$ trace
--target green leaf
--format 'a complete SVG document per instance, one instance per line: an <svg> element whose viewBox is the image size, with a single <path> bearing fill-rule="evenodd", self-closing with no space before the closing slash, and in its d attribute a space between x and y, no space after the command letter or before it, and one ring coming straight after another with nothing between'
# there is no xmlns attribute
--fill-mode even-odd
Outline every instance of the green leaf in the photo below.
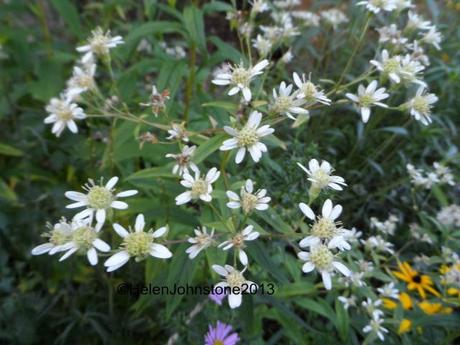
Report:
<svg viewBox="0 0 460 345"><path fill-rule="evenodd" d="M280 269L279 265L276 264L268 254L266 248L263 247L263 243L260 241L253 241L249 247L248 245L248 251L251 257L265 270L273 277L275 278L277 282L284 284L288 283L288 279L283 270Z"/></svg>
<svg viewBox="0 0 460 345"><path fill-rule="evenodd" d="M23 151L9 145L2 143L0 143L0 155L15 156L21 156L24 154Z"/></svg>
<svg viewBox="0 0 460 345"><path fill-rule="evenodd" d="M237 104L233 103L234 102L218 101L213 101L215 102L210 102L204 103L200 106L205 107L211 107L223 109L231 113L235 113L238 107Z"/></svg>
<svg viewBox="0 0 460 345"><path fill-rule="evenodd" d="M159 178L172 178L176 179L179 177L171 172L172 168L170 163L169 165L160 167L149 168L138 171L135 173L131 175L124 179L127 181L141 180Z"/></svg>
<svg viewBox="0 0 460 345"><path fill-rule="evenodd" d="M194 6L189 6L184 9L183 18L185 28L188 34L191 41L198 46L202 54L206 55L207 51L206 44L206 39L205 35L203 15L203 11Z"/></svg>
<svg viewBox="0 0 460 345"><path fill-rule="evenodd" d="M68 0L51 0L52 5L57 11L64 21L69 28L69 29L75 36L80 37L82 30L78 12L74 4L73 4Z"/></svg>
<svg viewBox="0 0 460 345"><path fill-rule="evenodd" d="M147 38L153 34L162 33L169 33L180 32L181 27L180 24L172 21L157 21L145 23L141 25L135 26L126 37L126 43L136 43L142 38Z"/></svg>
<svg viewBox="0 0 460 345"><path fill-rule="evenodd" d="M196 149L192 159L193 162L197 164L201 163L205 159L219 148L224 140L227 136L224 132L213 137L202 144Z"/></svg>

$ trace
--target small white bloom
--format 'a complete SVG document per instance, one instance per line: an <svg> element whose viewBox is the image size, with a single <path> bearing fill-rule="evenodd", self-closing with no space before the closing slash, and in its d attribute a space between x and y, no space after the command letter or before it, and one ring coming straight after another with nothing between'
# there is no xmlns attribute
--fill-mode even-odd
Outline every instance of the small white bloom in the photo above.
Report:
<svg viewBox="0 0 460 345"><path fill-rule="evenodd" d="M426 87L426 83L418 78L418 74L426 68L417 60L413 59L410 54L406 54L401 60L401 64L400 75L402 80L407 83L415 83Z"/></svg>
<svg viewBox="0 0 460 345"><path fill-rule="evenodd" d="M270 9L267 2L264 0L254 0L249 2L252 8L251 11L254 13L262 13L270 10Z"/></svg>
<svg viewBox="0 0 460 345"><path fill-rule="evenodd" d="M408 11L408 20L406 26L407 29L412 30L416 30L414 29L421 30L429 30L432 26L431 22L429 21L425 21L421 16L416 13L412 11Z"/></svg>
<svg viewBox="0 0 460 345"><path fill-rule="evenodd" d="M259 55L259 56L264 57L269 54L272 48L272 44L270 41L259 34L258 36L257 34L257 38L252 40L253 44L253 47L258 51Z"/></svg>
<svg viewBox="0 0 460 345"><path fill-rule="evenodd" d="M274 1L274 5L279 8L284 9L292 8L293 7L298 6L302 3L301 2L300 0L277 0L279 1Z"/></svg>
<svg viewBox="0 0 460 345"><path fill-rule="evenodd" d="M407 38L402 36L402 33L395 24L391 24L390 26L386 26L376 29L379 33L379 43L389 43L393 45L398 47L403 46L408 42Z"/></svg>
<svg viewBox="0 0 460 345"><path fill-rule="evenodd" d="M320 12L320 15L323 20L328 24L333 27L334 30L336 30L340 24L345 23L349 21L345 13L336 8L330 8L332 9L325 10Z"/></svg>
<svg viewBox="0 0 460 345"><path fill-rule="evenodd" d="M185 142L189 142L188 132L186 130L183 123L179 124L173 123L171 125L171 129L167 130L170 135L165 139L172 140L177 140Z"/></svg>
<svg viewBox="0 0 460 345"><path fill-rule="evenodd" d="M391 254L395 253L394 252L393 248L393 244L384 240L380 235L376 235L378 236L372 236L365 240L361 240L361 242L365 247L366 250L370 252L374 251L387 252Z"/></svg>
<svg viewBox="0 0 460 345"><path fill-rule="evenodd" d="M195 163L191 161L193 155L196 148L195 145L190 147L186 145L182 148L182 152L178 154L166 154L166 158L171 158L176 160L176 163L173 168L172 173L181 176L185 173L189 174L189 167L193 170L199 169L198 168Z"/></svg>
<svg viewBox="0 0 460 345"><path fill-rule="evenodd" d="M371 298L367 297L366 301L362 301L362 305L366 310L370 316L374 318L378 318L384 315L384 312L378 308L382 305L382 301L381 299L373 300Z"/></svg>
<svg viewBox="0 0 460 345"><path fill-rule="evenodd" d="M348 276L342 277L339 278L339 283L344 285L347 287L361 287L366 286L366 283L364 279L364 272L350 272L352 273Z"/></svg>
<svg viewBox="0 0 460 345"><path fill-rule="evenodd" d="M298 253L299 260L306 261L302 268L303 273L308 273L312 271L316 268L319 272L321 274L323 283L326 289L329 290L332 288L331 275L333 275L335 270L339 271L341 273L345 276L349 276L351 272L345 265L338 261L336 261L334 255L327 246L323 245L319 245L310 247L310 252L304 252L302 251Z"/></svg>
<svg viewBox="0 0 460 345"><path fill-rule="evenodd" d="M460 227L460 206L456 205L457 204L453 204L448 206L444 207L437 213L436 218L440 223L446 226L451 226Z"/></svg>
<svg viewBox="0 0 460 345"><path fill-rule="evenodd" d="M238 65L230 67L232 72L218 75L212 82L217 85L230 85L231 89L229 90L228 95L232 96L240 92L242 93L245 100L247 102L251 101L252 95L250 88L250 83L253 78L263 73L262 70L269 65L269 61L265 59L256 64L254 67L244 68L242 63Z"/></svg>
<svg viewBox="0 0 460 345"><path fill-rule="evenodd" d="M242 196L238 196L235 192L231 191L227 191L227 195L230 200L227 204L228 207L234 209L242 208L242 209L245 214L249 214L253 210L255 209L260 211L267 210L269 206L268 205L271 199L270 197L266 196L267 192L266 189L256 190L258 191L254 192L254 188L252 180L248 179L245 184L241 189L240 194Z"/></svg>
<svg viewBox="0 0 460 345"><path fill-rule="evenodd" d="M41 255L47 253L50 255L52 255L60 251L63 245L71 239L72 229L71 225L63 218L57 223L52 226L51 224L47 224L49 231L43 234L42 236L48 239L48 242L39 245L32 249L31 254L34 255Z"/></svg>
<svg viewBox="0 0 460 345"><path fill-rule="evenodd" d="M196 236L188 238L188 242L193 245L186 249L186 253L189 254L189 259L193 259L203 250L209 247L213 242L214 230L213 228L210 234L207 233L207 229L203 226L201 230L198 228L194 230Z"/></svg>
<svg viewBox="0 0 460 345"><path fill-rule="evenodd" d="M195 175L194 177L188 173L183 173L181 184L190 190L183 193L179 195L175 198L177 205L185 204L193 200L201 199L206 202L210 202L212 198L211 194L213 190L212 184L219 178L220 172L215 168L210 169L206 175L207 176L200 177L200 172L198 168L193 168Z"/></svg>
<svg viewBox="0 0 460 345"><path fill-rule="evenodd" d="M416 92L416 94L407 104L410 113L416 120L421 122L424 125L429 125L432 121L431 116L430 118L432 105L438 101L438 97L434 94L427 94L424 86L420 86Z"/></svg>
<svg viewBox="0 0 460 345"><path fill-rule="evenodd" d="M226 151L238 148L238 150L234 161L238 164L242 162L246 154L246 150L248 150L254 162L258 162L262 156L263 152L267 152L267 147L259 141L263 137L272 134L275 130L268 125L259 126L262 119L262 114L254 110L250 115L247 124L240 130L228 126L224 126L224 130L230 135L234 137L233 138L225 140L220 148L221 151Z"/></svg>
<svg viewBox="0 0 460 345"><path fill-rule="evenodd" d="M378 336L378 338L383 342L385 338L384 333L388 333L388 329L384 328L382 325L384 321L384 320L379 317L372 317L372 319L370 320L368 325L363 328L363 332L366 333L373 333Z"/></svg>
<svg viewBox="0 0 460 345"><path fill-rule="evenodd" d="M400 75L401 73L401 57L397 55L390 58L388 51L384 49L381 54L381 61L376 60L372 60L369 62L373 65L386 77L389 76L390 80L396 83L400 83L401 79Z"/></svg>
<svg viewBox="0 0 460 345"><path fill-rule="evenodd" d="M337 248L340 250L348 250L352 248L346 239L347 230L341 227L341 223L335 221L340 215L342 211L342 205L337 205L333 206L332 201L328 198L324 203L322 209L322 216L315 217L314 213L310 207L304 203L299 203L299 208L305 216L314 222L310 230L310 235L306 237L299 242L301 248L317 246L321 244L327 245L329 249Z"/></svg>
<svg viewBox="0 0 460 345"><path fill-rule="evenodd" d="M78 129L75 120L81 120L86 118L86 114L84 113L83 109L79 107L76 103L73 103L71 98L63 95L59 98L52 98L49 103L46 107L46 111L51 114L45 118L44 121L45 124L49 124L53 123L52 132L54 134L58 137L60 136L66 127L73 133L77 133Z"/></svg>
<svg viewBox="0 0 460 345"><path fill-rule="evenodd" d="M258 238L260 234L259 232L255 231L252 225L249 225L239 233L235 235L229 240L225 241L218 245L218 247L224 250L228 250L233 247L237 249L240 261L244 266L248 266L248 258L246 253L244 250L245 246L245 242L254 240Z"/></svg>
<svg viewBox="0 0 460 345"><path fill-rule="evenodd" d="M85 54L82 58L82 62L86 62L95 57L93 56L104 57L109 54L109 50L119 45L124 43L124 42L121 36L110 37L110 31L104 32L99 26L96 29L92 31L92 36L88 40L88 44L77 48L77 51Z"/></svg>
<svg viewBox="0 0 460 345"><path fill-rule="evenodd" d="M136 262L143 260L150 256L165 259L172 257L172 254L167 247L154 241L156 239L165 235L167 231L167 227L162 227L154 231L151 229L146 232L144 231L145 225L145 220L143 215L139 214L136 218L134 227L134 231L130 228L127 230L117 223L113 224L113 228L117 234L123 238L120 250L105 261L104 266L107 267L107 272L111 272L119 268L128 262L130 258L135 258Z"/></svg>
<svg viewBox="0 0 460 345"><path fill-rule="evenodd" d="M309 169L308 169L300 163L298 161L297 164L300 168L306 172L309 177L308 180L312 182L312 187L318 189L323 189L328 187L332 189L340 191L344 188L341 186L346 186L345 180L341 176L332 175L334 170L330 164L330 163L324 160L320 163L315 159L311 159L308 164Z"/></svg>
<svg viewBox="0 0 460 345"><path fill-rule="evenodd" d="M388 219L384 221L383 222L378 220L377 218L373 217L370 218L371 227L375 228L379 231L384 234L390 235L394 235L399 219L398 217L394 215L390 215Z"/></svg>
<svg viewBox="0 0 460 345"><path fill-rule="evenodd" d="M442 35L437 31L435 26L432 26L429 30L429 31L423 34L422 41L426 43L434 46L437 50L441 50L440 44L442 40Z"/></svg>
<svg viewBox="0 0 460 345"><path fill-rule="evenodd" d="M398 299L399 297L399 291L398 289L394 287L394 282L389 282L391 283L386 284L382 287L381 288L377 288L377 290L381 295L385 297L389 297L394 299Z"/></svg>
<svg viewBox="0 0 460 345"><path fill-rule="evenodd" d="M219 289L226 289L225 290L229 289L228 298L229 305L231 309L237 308L241 305L242 301L242 296L244 292L256 293L258 287L256 283L249 281L244 278L243 274L247 268L247 266L241 271L240 271L229 265L222 266L218 265L212 265L212 269L218 274L224 278L224 281L219 283L214 286L214 290L216 290L220 293Z"/></svg>
<svg viewBox="0 0 460 345"><path fill-rule="evenodd" d="M365 1L361 1L356 4L359 6L366 6L366 9L371 12L377 14L382 10L389 12L390 12L396 9L396 5L394 4L393 0L367 0Z"/></svg>
<svg viewBox="0 0 460 345"><path fill-rule="evenodd" d="M343 305L346 311L350 306L355 307L356 305L356 297L353 295L352 295L348 297L343 296L339 296L338 299Z"/></svg>
<svg viewBox="0 0 460 345"><path fill-rule="evenodd" d="M71 78L67 82L67 88L66 92L67 96L73 99L79 95L84 92L89 91L96 89L96 84L94 78L96 70L96 64L94 63L81 66L74 66L73 70L73 74Z"/></svg>
<svg viewBox="0 0 460 345"><path fill-rule="evenodd" d="M327 105L331 105L331 99L327 98L324 92L318 88L315 84L311 82L310 77L307 80L305 74L302 74L302 80L296 72L293 72L293 78L294 82L298 88L297 98L303 98L310 105L314 104L317 102Z"/></svg>
<svg viewBox="0 0 460 345"><path fill-rule="evenodd" d="M137 194L138 190L129 190L117 193L115 193L114 187L118 181L119 177L112 177L104 186L101 179L100 185L96 185L92 179L88 179L89 183L85 184L82 188L88 193L86 194L80 192L72 191L65 192L65 196L69 199L75 201L75 202L66 206L68 208L72 208L86 207L86 209L75 215L74 219L81 219L96 216L97 223L103 224L105 221L107 212L110 208L119 209L128 209L128 204L116 199L132 196Z"/></svg>
<svg viewBox="0 0 460 345"><path fill-rule="evenodd" d="M270 107L270 110L277 114L283 114L290 118L294 120L297 119L290 113L297 114L309 114L308 110L301 107L306 101L302 98L298 98L296 94L291 94L293 88L292 84L287 85L284 81L280 83L279 89L279 93L277 93L275 87L273 90L273 102Z"/></svg>
<svg viewBox="0 0 460 345"><path fill-rule="evenodd" d="M366 88L360 84L358 88L358 96L350 93L346 93L346 97L356 103L360 109L362 120L365 124L368 122L371 112L371 106L375 105L377 106L386 108L388 106L380 102L380 101L385 99L389 97L389 94L385 92L386 90L384 87L377 89L377 81L373 80Z"/></svg>
<svg viewBox="0 0 460 345"><path fill-rule="evenodd" d="M286 64L290 63L292 60L294 56L293 55L291 50L290 49L281 57L281 61Z"/></svg>
<svg viewBox="0 0 460 345"><path fill-rule="evenodd" d="M297 19L302 20L302 24L305 26L310 27L318 27L319 25L320 20L320 16L314 13L309 11L296 10L291 13L291 16Z"/></svg>

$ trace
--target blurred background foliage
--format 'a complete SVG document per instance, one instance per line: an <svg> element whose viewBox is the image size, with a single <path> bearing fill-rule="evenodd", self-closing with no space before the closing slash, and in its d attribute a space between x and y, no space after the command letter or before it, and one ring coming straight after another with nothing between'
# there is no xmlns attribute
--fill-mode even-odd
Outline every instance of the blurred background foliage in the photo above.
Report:
<svg viewBox="0 0 460 345"><path fill-rule="evenodd" d="M2 48L0 70L0 343L15 344L65 343L78 344L162 344L174 333L180 334L178 343L199 344L211 320L239 321L241 335L249 344L335 344L339 338L344 343L360 343L360 339L332 293L325 298L314 286L314 276L301 277L300 265L286 241L273 238L270 246L262 241L250 246L249 255L258 265L253 267L254 281L276 283L276 295L251 297L235 312L206 303L202 296L118 296L114 288L122 281L168 284L178 281L196 284L211 283L209 266L220 254L211 250L205 259L190 261L184 254L185 244L173 246L174 258L168 262L153 260L130 265L115 274L106 274L101 265L93 269L82 259L73 258L63 263L48 257L31 257L29 250L38 243L47 223L73 214L64 208L66 190L78 190L87 178L122 176L121 188L135 187L143 192L130 201L130 209L117 214L119 223L128 224L138 212L144 212L152 227L169 224L173 238L185 238L199 223L213 225L216 221L207 210L178 208L173 199L182 190L176 178L170 178L171 163L163 156L178 149L176 144L139 144L139 135L151 128L123 122L101 119L81 122L78 136L67 133L57 140L43 123L46 103L63 89L78 55L75 50L97 25L124 37L126 44L113 51L114 70L120 97L136 115L146 111L137 104L148 100L152 82L161 90L170 89L171 97L167 111L169 117L155 120L164 124L188 118L188 128L197 131L209 128L210 116L221 127L232 110L231 103L218 103L211 93L210 74L215 66L225 61L239 62L241 58L236 35L225 19L225 12L233 7L228 2L144 1L3 0L0 6L0 42ZM458 133L460 101L460 13L457 6L439 1L428 1L422 4L425 13L444 33L443 51L431 55L432 66L427 70L426 79L432 92L439 96L432 127L423 127L397 112L377 111L365 128L355 112L340 105L314 111L308 123L294 130L286 122L277 127L278 141L270 142L270 153L258 166L250 164L242 171L229 163L232 184L250 177L268 190L274 201L272 211L258 215L256 226L263 233L283 233L297 227L300 219L296 204L305 199L308 183L303 172L293 163L315 157L330 161L349 186L344 193L336 195L334 201L344 205L343 223L368 233L370 216L386 218L390 211L400 216L406 224L423 216L413 209L405 163L424 166L436 161L447 162L458 172ZM353 24L336 33L320 27L309 29L296 39L291 48L295 58L292 63L279 66L269 74L268 86L290 78L293 71L312 73L314 79L337 80L349 56L362 24L362 11L348 3L336 2L346 10ZM218 135L212 140L194 139L208 168L220 164L222 154L215 152L224 138ZM376 51L376 32L371 31L347 78L360 74ZM456 186L424 200L424 210L437 211L441 204L457 200L460 192ZM184 58L171 58L161 45L163 41L170 45L180 44L187 52ZM189 313L200 302L206 310L189 324L185 323ZM110 83L107 71L100 66L96 75L102 89ZM429 343L438 330L434 327L413 343ZM316 1L308 8L313 11L334 5L333 1ZM396 247L407 241L408 230L396 235ZM142 40L148 40L151 49L147 51L137 49ZM219 195L218 199L225 216L225 195ZM242 10L247 9L246 1L236 3ZM164 142L164 132L157 134Z"/></svg>

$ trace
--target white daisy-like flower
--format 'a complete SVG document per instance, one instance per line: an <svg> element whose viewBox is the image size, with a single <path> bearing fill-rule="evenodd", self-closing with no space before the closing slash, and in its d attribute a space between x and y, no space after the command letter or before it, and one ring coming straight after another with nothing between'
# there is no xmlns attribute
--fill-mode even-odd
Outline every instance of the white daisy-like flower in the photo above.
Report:
<svg viewBox="0 0 460 345"><path fill-rule="evenodd" d="M91 63L81 66L74 66L73 70L73 74L71 78L67 82L67 88L66 93L69 98L75 99L79 95L84 92L96 89L96 84L94 78L96 70L96 63Z"/></svg>
<svg viewBox="0 0 460 345"><path fill-rule="evenodd" d="M330 163L324 160L320 163L315 159L311 159L308 164L309 169L308 169L300 163L298 161L297 164L300 168L306 172L309 177L308 180L312 182L312 187L316 189L321 189L329 187L329 188L340 191L344 188L341 186L346 186L345 180L341 177L336 175L332 175L334 170L330 164Z"/></svg>
<svg viewBox="0 0 460 345"><path fill-rule="evenodd" d="M296 93L290 94L292 93L293 85L291 84L287 85L284 81L279 84L278 94L275 87L273 90L273 102L270 107L270 110L277 114L281 114L285 115L293 120L297 119L291 114L309 114L308 110L301 107L305 102L305 98L298 98Z"/></svg>
<svg viewBox="0 0 460 345"><path fill-rule="evenodd" d="M238 148L238 150L234 161L238 164L242 162L246 154L246 150L248 150L254 162L258 162L262 156L263 152L267 152L267 147L259 141L263 137L272 134L275 130L268 125L259 126L262 119L262 114L257 111L253 111L250 115L247 124L242 129L238 130L228 126L224 126L224 131L233 137L233 138L225 140L220 148L221 151L233 150L233 149Z"/></svg>
<svg viewBox="0 0 460 345"><path fill-rule="evenodd" d="M124 43L124 42L121 36L110 37L110 31L105 32L99 27L92 31L92 36L88 40L87 44L77 48L77 51L84 54L82 58L82 62L84 63L95 57L93 56L101 57L105 57L109 54L109 50L119 45Z"/></svg>
<svg viewBox="0 0 460 345"><path fill-rule="evenodd" d="M404 46L408 41L407 37L402 36L402 33L395 24L391 24L390 26L386 26L376 29L379 33L379 43L389 43L396 46Z"/></svg>
<svg viewBox="0 0 460 345"><path fill-rule="evenodd" d="M242 301L242 296L244 292L255 293L258 288L257 284L251 281L246 280L243 275L247 268L247 266L241 271L240 271L229 265L222 266L218 265L212 265L212 269L218 274L224 278L224 281L218 283L214 286L214 290L216 290L220 293L219 289L225 289L222 291L228 292L228 299L229 305L231 309L237 308L241 305Z"/></svg>
<svg viewBox="0 0 460 345"><path fill-rule="evenodd" d="M209 247L214 242L213 238L215 229L212 229L210 234L207 233L207 229L203 226L201 230L198 228L194 229L195 237L190 237L187 241L193 245L186 249L186 253L189 254L189 259L193 259L203 250Z"/></svg>
<svg viewBox="0 0 460 345"><path fill-rule="evenodd" d="M234 191L227 191L227 195L230 200L227 204L228 207L234 209L242 208L244 214L248 214L254 209L262 211L268 209L268 204L272 199L266 195L267 193L266 189L256 190L258 191L254 192L254 186L252 180L248 179L245 184L241 189L239 197Z"/></svg>
<svg viewBox="0 0 460 345"><path fill-rule="evenodd" d="M291 16L302 21L300 24L308 27L312 26L314 27L318 27L319 25L320 20L320 16L315 13L308 11L296 10L291 12Z"/></svg>
<svg viewBox="0 0 460 345"><path fill-rule="evenodd" d="M345 276L349 276L351 272L344 264L336 260L333 253L331 251L326 245L319 245L310 247L310 252L306 252L302 251L298 253L299 260L306 261L302 268L303 273L309 273L315 269L321 274L323 283L326 289L329 290L332 288L331 276L333 275L335 270L339 271L341 273Z"/></svg>
<svg viewBox="0 0 460 345"><path fill-rule="evenodd" d="M45 109L50 115L45 118L44 121L45 124L53 124L52 129L52 133L59 137L62 133L66 127L73 133L77 133L78 129L75 120L81 120L86 118L86 114L84 113L83 109L79 107L76 103L73 103L71 98L67 95L63 95L58 98L52 98L48 104Z"/></svg>
<svg viewBox="0 0 460 345"><path fill-rule="evenodd" d="M173 168L172 173L181 176L185 173L189 174L189 167L193 170L199 169L198 168L195 163L191 161L193 155L196 148L196 146L194 145L190 147L186 145L182 148L181 153L177 154L166 154L166 158L170 158L175 159L176 163Z"/></svg>
<svg viewBox="0 0 460 345"><path fill-rule="evenodd" d="M53 226L48 223L47 226L49 231L43 234L42 236L48 239L48 242L39 245L32 249L31 254L34 255L41 255L47 253L50 255L52 255L60 251L63 245L71 240L72 229L71 225L63 218L57 223Z"/></svg>
<svg viewBox="0 0 460 345"><path fill-rule="evenodd" d="M165 235L167 231L167 227L162 227L154 231L151 229L146 232L144 231L145 225L145 220L143 215L139 214L136 218L133 232L131 228L128 230L116 223L112 225L116 233L123 238L120 250L105 261L104 266L107 267L107 272L111 272L119 268L128 262L130 258L135 258L135 261L138 262L149 257L150 256L163 259L168 259L173 255L168 248L161 244L155 242L156 239Z"/></svg>
<svg viewBox="0 0 460 345"><path fill-rule="evenodd" d="M408 83L415 83L426 87L426 83L422 80L418 78L418 74L424 70L425 66L421 64L418 60L412 58L411 54L406 54L401 60L401 64L400 75L403 82Z"/></svg>
<svg viewBox="0 0 460 345"><path fill-rule="evenodd" d="M442 40L442 36L440 32L437 31L435 26L432 26L429 30L429 31L423 34L422 41L426 43L434 46L437 50L441 50L440 44Z"/></svg>
<svg viewBox="0 0 460 345"><path fill-rule="evenodd" d="M305 216L314 222L310 230L310 235L306 237L299 242L300 247L304 248L317 246L321 244L327 245L328 248L332 249L336 248L340 250L347 250L351 249L351 245L347 241L347 235L349 231L341 227L341 222L336 222L336 220L340 215L342 211L342 205L337 205L333 206L332 200L328 199L324 202L322 209L322 216L316 217L311 208L306 203L300 203L299 208Z"/></svg>
<svg viewBox="0 0 460 345"><path fill-rule="evenodd" d="M382 325L384 321L384 320L379 317L372 317L368 325L367 325L363 328L363 332L366 333L374 333L383 342L385 338L384 333L388 333L388 329L384 328Z"/></svg>
<svg viewBox="0 0 460 345"><path fill-rule="evenodd" d="M270 8L265 0L252 0L254 1L249 1L249 3L251 6L251 11L255 13L262 13L267 11L271 9Z"/></svg>
<svg viewBox="0 0 460 345"><path fill-rule="evenodd" d="M360 240L360 241L364 246L367 251L371 252L378 251L383 252L387 252L391 254L395 253L394 252L393 248L394 246L391 242L387 242L382 236L378 235L376 236L371 236L365 240Z"/></svg>
<svg viewBox="0 0 460 345"><path fill-rule="evenodd" d="M310 77L307 80L305 74L302 74L302 79L295 71L293 74L293 79L296 86L298 87L297 98L303 98L307 103L311 105L317 102L327 105L331 105L331 99L327 98L324 92L318 88L315 84L311 82Z"/></svg>
<svg viewBox="0 0 460 345"><path fill-rule="evenodd" d="M336 8L330 8L332 9L325 10L320 12L320 15L323 20L328 24L332 26L335 31L341 23L346 23L349 21L345 13L340 10Z"/></svg>
<svg viewBox="0 0 460 345"><path fill-rule="evenodd" d="M389 297L394 299L398 299L399 297L399 291L398 289L394 287L394 282L389 282L391 283L386 284L380 288L377 288L377 290L381 295L385 297Z"/></svg>
<svg viewBox="0 0 460 345"><path fill-rule="evenodd" d="M352 295L348 297L343 296L339 296L337 299L342 303L345 310L349 310L348 309L350 306L355 307L356 305L356 297L353 295Z"/></svg>
<svg viewBox="0 0 460 345"><path fill-rule="evenodd" d="M361 1L356 4L359 6L365 6L367 10L373 13L378 14L381 10L385 11L390 12L396 9L396 5L395 5L393 0L368 0L366 1Z"/></svg>
<svg viewBox="0 0 460 345"><path fill-rule="evenodd" d="M412 0L393 0L394 3L396 7L396 10L400 12L401 11L408 8L413 8L414 6L411 1Z"/></svg>
<svg viewBox="0 0 460 345"><path fill-rule="evenodd" d="M98 234L102 226L100 223L93 227L91 226L92 218L81 219L83 220L73 220L70 225L72 229L70 236L69 241L53 249L62 252L66 251L59 261L63 261L75 253L85 254L90 264L94 266L98 263L98 259L97 250L104 252L109 252L111 248L106 242L100 239Z"/></svg>
<svg viewBox="0 0 460 345"><path fill-rule="evenodd" d="M259 56L264 57L269 54L272 48L272 44L271 41L263 37L262 35L258 34L256 38L252 40L253 44L253 47L258 51L259 55Z"/></svg>
<svg viewBox="0 0 460 345"><path fill-rule="evenodd" d="M185 187L191 189L179 195L175 198L176 204L179 205L185 204L193 200L201 199L206 202L210 202L212 198L211 194L213 190L212 184L219 178L220 172L215 168L210 169L206 175L207 176L200 177L200 172L198 168L194 169L195 176L193 176L188 173L183 173L181 184Z"/></svg>
<svg viewBox="0 0 460 345"><path fill-rule="evenodd" d="M390 80L396 83L400 83L401 79L400 75L401 73L401 57L398 55L391 57L385 48L381 53L381 61L376 60L372 60L369 62L373 65L386 77L389 76Z"/></svg>
<svg viewBox="0 0 460 345"><path fill-rule="evenodd" d="M408 20L406 26L407 29L412 30L418 29L419 30L429 30L432 26L431 22L429 21L424 21L423 17L412 11L408 11Z"/></svg>
<svg viewBox="0 0 460 345"><path fill-rule="evenodd" d="M269 65L269 61L265 59L253 66L246 68L243 65L243 63L231 67L230 73L220 74L211 82L217 85L230 85L231 89L229 90L228 95L232 96L240 92L242 93L245 100L247 102L251 101L252 95L250 87L250 83L254 77L263 73L262 70Z"/></svg>
<svg viewBox="0 0 460 345"><path fill-rule="evenodd" d="M179 124L173 123L172 122L171 127L172 128L167 131L170 135L165 139L172 140L176 140L183 141L187 143L189 140L188 133L185 128L184 123Z"/></svg>
<svg viewBox="0 0 460 345"><path fill-rule="evenodd" d="M285 52L281 58L281 61L286 64L290 63L292 60L294 56L293 55L291 49L289 49L286 53Z"/></svg>
<svg viewBox="0 0 460 345"><path fill-rule="evenodd" d="M432 105L438 101L438 97L433 93L427 94L426 90L424 86L420 86L416 92L415 96L406 104L409 109L410 115L414 117L418 121L425 125L429 125L432 121L431 116L430 118L431 113Z"/></svg>
<svg viewBox="0 0 460 345"><path fill-rule="evenodd" d="M376 318L380 317L384 315L383 311L379 309L382 304L382 300L380 299L372 300L371 298L367 297L368 298L364 301L362 303L363 308L368 312L368 314L374 318Z"/></svg>
<svg viewBox="0 0 460 345"><path fill-rule="evenodd" d="M386 90L384 87L377 89L378 84L376 80L373 80L366 88L360 84L358 88L358 96L350 93L346 93L346 97L355 102L360 109L362 120L365 124L368 122L371 112L371 106L375 105L377 106L386 108L388 106L379 101L389 98L389 94L385 92Z"/></svg>
<svg viewBox="0 0 460 345"><path fill-rule="evenodd" d="M244 250L245 246L245 242L250 241L257 239L260 235L260 232L254 231L254 227L251 225L249 225L239 233L235 235L229 240L225 241L218 245L218 247L224 250L228 250L234 246L238 251L239 259L244 266L248 266L248 259L247 255Z"/></svg>
<svg viewBox="0 0 460 345"><path fill-rule="evenodd" d="M104 186L102 183L102 178L98 186L92 179L88 179L89 183L85 184L82 188L88 193L86 194L80 192L72 191L65 192L65 196L69 199L75 201L75 202L66 206L68 208L72 208L86 207L86 209L75 215L74 219L78 220L89 217L93 217L95 213L97 223L103 224L106 218L107 212L110 208L119 209L128 209L128 204L116 199L132 196L137 194L138 190L129 190L116 193L114 187L120 178L114 176Z"/></svg>

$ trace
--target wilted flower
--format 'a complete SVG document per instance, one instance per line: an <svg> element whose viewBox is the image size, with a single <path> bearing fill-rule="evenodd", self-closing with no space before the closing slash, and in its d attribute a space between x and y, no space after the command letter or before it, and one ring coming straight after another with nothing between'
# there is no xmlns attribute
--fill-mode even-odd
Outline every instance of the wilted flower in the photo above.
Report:
<svg viewBox="0 0 460 345"><path fill-rule="evenodd" d="M172 158L176 160L176 163L173 168L172 173L181 176L185 173L189 174L189 167L193 170L199 169L198 168L195 163L192 162L191 159L196 148L196 146L194 145L190 147L186 145L182 148L182 152L178 154L166 154L166 158Z"/></svg>
<svg viewBox="0 0 460 345"><path fill-rule="evenodd" d="M167 130L170 135L165 139L172 140L177 140L187 142L185 143L189 142L188 132L186 131L184 123L179 124L173 123L171 125L171 129Z"/></svg>
<svg viewBox="0 0 460 345"><path fill-rule="evenodd" d="M158 116L158 113L166 108L166 103L169 99L169 90L164 90L160 93L157 89L155 85L152 85L152 89L150 98L150 102L146 103L140 103L141 106L148 106L152 108L152 113L156 116Z"/></svg>
<svg viewBox="0 0 460 345"><path fill-rule="evenodd" d="M94 78L96 70L96 63L91 63L81 66L74 66L73 70L73 74L71 78L67 82L67 86L66 95L72 99L84 92L89 91L96 89L96 84Z"/></svg>

